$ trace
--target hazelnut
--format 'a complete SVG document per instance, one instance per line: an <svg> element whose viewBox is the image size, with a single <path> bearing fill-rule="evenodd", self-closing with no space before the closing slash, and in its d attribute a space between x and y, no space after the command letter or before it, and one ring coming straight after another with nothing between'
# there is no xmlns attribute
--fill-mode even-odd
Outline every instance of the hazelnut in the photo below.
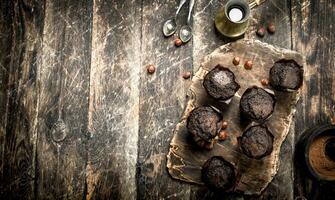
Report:
<svg viewBox="0 0 335 200"><path fill-rule="evenodd" d="M189 79L191 76L191 72L184 72L182 77L185 79Z"/></svg>
<svg viewBox="0 0 335 200"><path fill-rule="evenodd" d="M224 121L222 124L222 129L226 129L228 126L228 122Z"/></svg>
<svg viewBox="0 0 335 200"><path fill-rule="evenodd" d="M154 73L156 69L154 65L153 64L149 64L147 67L147 71L149 74L153 74Z"/></svg>
<svg viewBox="0 0 335 200"><path fill-rule="evenodd" d="M266 79L262 79L261 82L261 83L263 86L267 86L269 83L270 82Z"/></svg>
<svg viewBox="0 0 335 200"><path fill-rule="evenodd" d="M198 146L203 147L205 147L205 141L201 140L200 140L196 142L198 145Z"/></svg>
<svg viewBox="0 0 335 200"><path fill-rule="evenodd" d="M175 40L175 46L179 47L180 46L183 44L182 40L178 38L176 39Z"/></svg>
<svg viewBox="0 0 335 200"><path fill-rule="evenodd" d="M214 145L214 143L212 142L205 142L205 146L204 147L208 150L209 150L213 149Z"/></svg>
<svg viewBox="0 0 335 200"><path fill-rule="evenodd" d="M240 58L238 57L234 57L233 59L233 63L235 66L239 65L240 61Z"/></svg>
<svg viewBox="0 0 335 200"><path fill-rule="evenodd" d="M219 134L219 140L223 141L223 140L227 139L228 135L229 134L225 131L221 131Z"/></svg>
<svg viewBox="0 0 335 200"><path fill-rule="evenodd" d="M331 122L334 126L335 124L335 115L333 118L332 116Z"/></svg>
<svg viewBox="0 0 335 200"><path fill-rule="evenodd" d="M276 29L275 25L273 23L269 23L268 28L267 28L269 33L273 34L274 32L275 34Z"/></svg>
<svg viewBox="0 0 335 200"><path fill-rule="evenodd" d="M244 69L251 70L252 69L253 63L251 60L247 60L249 61L246 61L244 67L246 68Z"/></svg>
<svg viewBox="0 0 335 200"><path fill-rule="evenodd" d="M260 27L256 32L256 34L260 37L264 37L265 33L265 31L264 27Z"/></svg>

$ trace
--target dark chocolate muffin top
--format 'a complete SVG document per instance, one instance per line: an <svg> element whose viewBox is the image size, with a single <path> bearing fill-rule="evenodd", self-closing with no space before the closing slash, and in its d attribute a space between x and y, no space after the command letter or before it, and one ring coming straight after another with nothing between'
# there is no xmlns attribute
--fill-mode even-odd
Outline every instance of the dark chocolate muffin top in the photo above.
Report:
<svg viewBox="0 0 335 200"><path fill-rule="evenodd" d="M240 101L240 107L242 115L246 117L251 120L261 122L267 119L273 112L275 104L275 98L274 96L263 89L255 86L252 87L247 89L243 94Z"/></svg>
<svg viewBox="0 0 335 200"><path fill-rule="evenodd" d="M215 156L206 161L202 168L201 172L202 174L202 180L209 189L216 192L224 192L232 188L234 185L236 181L236 174L235 176L234 166L223 158L218 156Z"/></svg>
<svg viewBox="0 0 335 200"><path fill-rule="evenodd" d="M297 64L294 60L278 60L270 70L270 83L273 88L277 90L282 91L296 90L300 88L302 84L303 80L303 71L302 67Z"/></svg>
<svg viewBox="0 0 335 200"><path fill-rule="evenodd" d="M240 87L238 83L235 80L235 76L233 72L226 68L220 65L218 65L213 69L204 77L204 81L203 84L208 94L215 99L222 100L224 101L229 99L234 96L234 94L238 91Z"/></svg>
<svg viewBox="0 0 335 200"><path fill-rule="evenodd" d="M249 128L245 131L240 139L240 145L242 150L244 154L251 158L259 159L262 158L267 155L271 154L273 147L273 136L269 130L264 126L260 125L256 125Z"/></svg>
<svg viewBox="0 0 335 200"><path fill-rule="evenodd" d="M199 137L205 141L209 142L218 134L221 129L222 125L222 119L221 115L212 108L208 106L203 106L201 107L195 108L190 114L187 121L187 127L189 132L195 136Z"/></svg>

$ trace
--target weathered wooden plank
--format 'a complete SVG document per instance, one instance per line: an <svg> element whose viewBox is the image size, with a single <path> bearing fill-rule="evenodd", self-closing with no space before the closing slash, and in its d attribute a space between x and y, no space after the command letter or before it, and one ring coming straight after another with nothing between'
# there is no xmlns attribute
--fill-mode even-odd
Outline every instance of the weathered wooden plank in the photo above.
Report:
<svg viewBox="0 0 335 200"><path fill-rule="evenodd" d="M284 48L291 49L292 48L291 37L291 9L290 1L274 0L268 0L253 11L253 17L255 20L254 22L253 20L251 32L249 32L248 37L256 37L262 41L279 46ZM294 127L294 119L290 131L281 147L280 158L280 163L278 171L272 182L271 182L267 188L260 197L250 198L253 199L294 199L293 194L293 189L294 179L293 174L294 166L292 161L294 156L294 134L295 136ZM266 28L271 21L276 27L276 32L272 35L267 33L264 38L258 38L255 33L259 26L263 26Z"/></svg>
<svg viewBox="0 0 335 200"><path fill-rule="evenodd" d="M262 41L282 47L290 49L291 47L291 34L290 11L290 5L287 1L271 0L263 2L259 7L252 10L252 17L250 21L250 26L244 37L247 38L256 38ZM199 1L196 7L194 30L195 30L194 51L193 55L194 59L194 69L197 70L203 57L221 45L231 41L231 39L224 38L216 32L214 25L214 18L218 9L225 4L225 2L212 0L213 1ZM291 130L282 146L282 149L280 155L280 164L278 173L268 187L260 197L251 197L254 198L265 198L276 197L286 199L293 199L293 193L292 187L293 183L293 179L291 171L293 167L291 160L293 155L294 132ZM255 33L256 29L260 26L266 27L270 21L276 25L277 31L273 36L268 34L263 38L258 38ZM203 188L192 187L192 192L191 199L210 199L215 197L209 192L205 193ZM230 198L240 198L240 196L234 196Z"/></svg>
<svg viewBox="0 0 335 200"><path fill-rule="evenodd" d="M182 72L192 70L192 41L178 48L174 46L174 42L175 36L168 38L163 37L162 28L163 22L173 16L176 11L177 5L180 1L170 0L166 1L160 0L145 0L143 2L141 39L142 45L141 51L142 55L140 77L140 94L139 125L138 172L137 187L138 185L138 199L189 199L189 185L171 179L167 172L166 165L166 156L172 136L172 131L181 115L185 106L187 87L191 81L182 79ZM188 8L188 4L186 4L178 18L178 29L182 25L186 23ZM146 67L149 64L154 64L157 69L155 73L151 75L147 74Z"/></svg>
<svg viewBox="0 0 335 200"><path fill-rule="evenodd" d="M2 199L30 199L34 198L35 159L36 143L36 136L35 132L37 117L37 94L38 88L37 81L38 55L41 49L41 42L43 26L44 3L39 1L2 1L1 6L1 88L1 144L1 190L0 195Z"/></svg>
<svg viewBox="0 0 335 200"><path fill-rule="evenodd" d="M138 136L139 90L140 57L141 51L140 41L141 33L141 2L136 0L115 1L111 0L97 1L94 1L93 18L92 53L92 61L90 89L89 124L90 136L88 146L87 187L88 191L86 199L136 199L136 168Z"/></svg>
<svg viewBox="0 0 335 200"><path fill-rule="evenodd" d="M198 70L203 58L210 53L220 46L225 44L232 40L224 37L219 34L215 28L214 20L216 13L220 8L224 6L227 1L213 0L207 1L209 0L198 0L195 6L194 21L194 32L193 55L193 60L194 72Z"/></svg>
<svg viewBox="0 0 335 200"><path fill-rule="evenodd" d="M193 72L196 72L199 68L205 56L209 54L213 51L220 46L225 44L232 40L224 37L219 34L215 28L214 21L215 15L218 10L223 6L224 6L227 1L211 0L199 0L195 5L194 21L193 28L194 32L193 47ZM190 199L211 199L215 198L215 194L211 193L206 187L194 186L191 186L191 190Z"/></svg>
<svg viewBox="0 0 335 200"><path fill-rule="evenodd" d="M0 114L1 112L0 121L0 157L1 155L0 162L0 196L4 195L4 178L3 174L4 156L5 138L6 130L7 118L6 120L7 114L7 101L8 97L7 88L9 76L9 72L10 56L11 52L13 31L12 26L13 17L11 15L11 11L13 11L13 1L5 1L0 3Z"/></svg>
<svg viewBox="0 0 335 200"><path fill-rule="evenodd" d="M91 34L91 27L92 1L69 1L65 0L57 1L47 0L45 11L45 24L43 34L43 49L39 71L40 86L39 103L37 170L38 175L36 183L37 198L42 199L78 199L83 198L85 190L85 172L87 159L86 148L87 139L89 86L90 72L90 60L91 48L90 44Z"/></svg>
<svg viewBox="0 0 335 200"><path fill-rule="evenodd" d="M306 82L303 90L301 106L297 110L297 120L295 129L296 131L296 141L298 141L301 134L305 129L310 128L318 124L330 123L335 114L335 79L334 75L335 71L334 56L335 52L334 48L335 44L335 27L333 23L335 19L335 2L331 0L319 1L302 0L292 1L292 24L293 48L303 53L306 57L309 72L306 76ZM335 188L319 190L319 194L314 194L312 186L312 182L300 168L298 164L295 173L295 197L303 196L309 199L326 199L333 196Z"/></svg>

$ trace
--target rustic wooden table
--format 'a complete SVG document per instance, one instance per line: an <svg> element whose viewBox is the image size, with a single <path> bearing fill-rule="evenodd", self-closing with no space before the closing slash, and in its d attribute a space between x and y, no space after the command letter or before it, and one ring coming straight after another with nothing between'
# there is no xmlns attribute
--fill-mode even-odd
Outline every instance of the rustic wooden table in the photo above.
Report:
<svg viewBox="0 0 335 200"><path fill-rule="evenodd" d="M166 171L166 159L171 133L183 111L190 80L184 80L181 75L185 71L197 71L203 57L218 47L230 41L215 33L213 20L215 13L226 0L197 0L193 17L194 36L191 42L179 48L174 47L174 37L164 39L161 29L162 23L175 12L178 0L54 0L1 0L0 5L0 139L0 199L220 199L205 188L172 180ZM267 35L260 40L282 47L296 50L305 55L311 73L306 80L294 123L281 151L279 171L272 182L260 197L231 196L232 199L294 199L298 197L309 197L312 193L309 179L293 166L294 146L302 131L319 123L330 123L335 114L335 25L335 0L268 0L252 12L254 20L244 38L256 38L255 31L257 24L265 25L272 20L278 29L274 35ZM145 68L150 63L157 67L156 74L148 75ZM181 18L186 19L187 9L183 8ZM334 187L326 192L334 193Z"/></svg>

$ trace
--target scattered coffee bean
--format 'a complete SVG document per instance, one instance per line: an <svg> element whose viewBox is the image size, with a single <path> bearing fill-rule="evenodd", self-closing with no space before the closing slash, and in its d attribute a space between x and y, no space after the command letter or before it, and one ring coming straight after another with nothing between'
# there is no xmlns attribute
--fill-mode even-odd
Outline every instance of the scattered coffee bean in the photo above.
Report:
<svg viewBox="0 0 335 200"><path fill-rule="evenodd" d="M264 37L265 33L265 31L264 27L260 27L256 32L256 34L260 37Z"/></svg>
<svg viewBox="0 0 335 200"><path fill-rule="evenodd" d="M269 23L268 28L267 28L269 33L273 34L274 32L275 34L276 29L275 25L273 23Z"/></svg>
<svg viewBox="0 0 335 200"><path fill-rule="evenodd" d="M253 63L251 60L247 60L249 61L246 61L244 67L246 68L244 69L251 70L252 69Z"/></svg>
<svg viewBox="0 0 335 200"><path fill-rule="evenodd" d="M227 139L228 135L229 134L225 131L221 131L219 134L219 140L223 141L223 140Z"/></svg>
<svg viewBox="0 0 335 200"><path fill-rule="evenodd" d="M224 121L222 124L222 129L226 129L228 126L228 122Z"/></svg>
<svg viewBox="0 0 335 200"><path fill-rule="evenodd" d="M268 79L263 79L262 78L261 83L263 86L268 86L269 82Z"/></svg>
<svg viewBox="0 0 335 200"><path fill-rule="evenodd" d="M191 76L191 72L184 72L183 75L184 80L185 79L189 79Z"/></svg>
<svg viewBox="0 0 335 200"><path fill-rule="evenodd" d="M233 63L235 66L239 65L240 61L240 58L238 57L234 57L233 59Z"/></svg>
<svg viewBox="0 0 335 200"><path fill-rule="evenodd" d="M183 44L182 40L178 38L175 40L175 46L179 47L180 46Z"/></svg>
<svg viewBox="0 0 335 200"><path fill-rule="evenodd" d="M147 67L147 71L149 74L153 74L154 73L156 69L154 65L153 64L149 64Z"/></svg>

